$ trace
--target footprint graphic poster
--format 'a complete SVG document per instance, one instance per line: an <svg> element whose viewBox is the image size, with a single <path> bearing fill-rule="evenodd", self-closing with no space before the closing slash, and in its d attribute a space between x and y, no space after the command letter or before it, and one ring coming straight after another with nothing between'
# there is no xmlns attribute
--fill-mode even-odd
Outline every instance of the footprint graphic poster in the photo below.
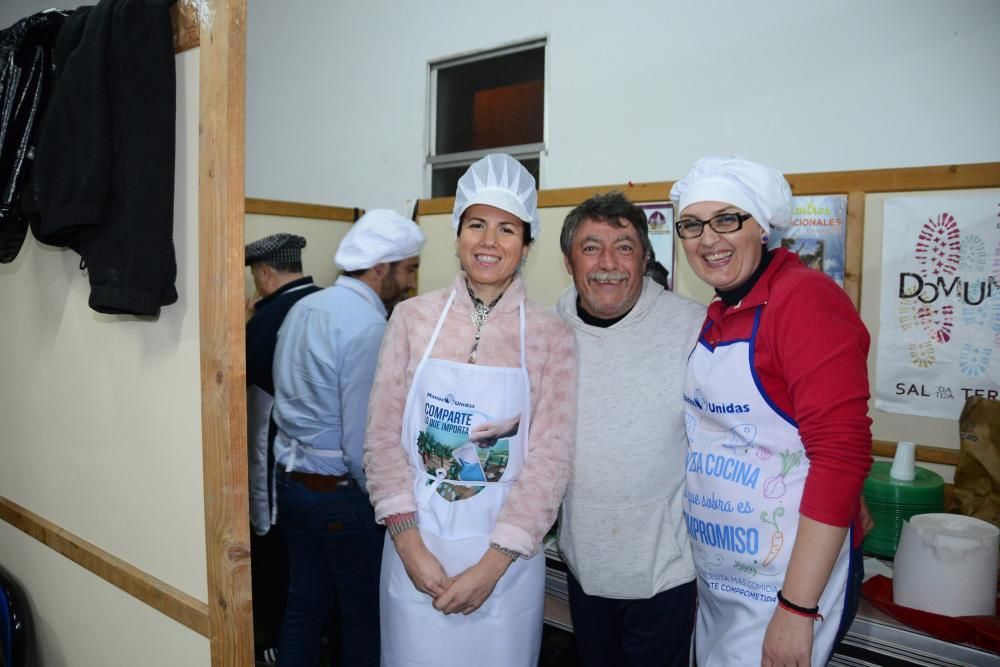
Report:
<svg viewBox="0 0 1000 667"><path fill-rule="evenodd" d="M1000 191L991 191L891 198L885 201L880 306L875 388L875 406L883 411L958 420L966 398L976 396L1000 400Z"/></svg>

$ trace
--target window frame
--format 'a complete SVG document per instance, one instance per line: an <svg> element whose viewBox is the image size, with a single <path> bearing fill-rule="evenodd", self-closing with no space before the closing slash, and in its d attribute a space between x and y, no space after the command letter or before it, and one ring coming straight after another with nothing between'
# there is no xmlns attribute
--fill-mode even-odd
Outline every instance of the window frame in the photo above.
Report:
<svg viewBox="0 0 1000 667"><path fill-rule="evenodd" d="M504 152L519 160L538 159L539 180L538 189L542 188L547 157L549 77L548 36L541 36L492 48L434 60L428 62L428 80L427 87L428 111L425 133L424 194L428 197L432 196L434 170L468 166L490 153ZM542 102L543 106L542 141L534 143L494 147L461 152L436 154L437 138L436 134L437 116L438 72L442 69L495 58L540 48L543 52L543 83Z"/></svg>

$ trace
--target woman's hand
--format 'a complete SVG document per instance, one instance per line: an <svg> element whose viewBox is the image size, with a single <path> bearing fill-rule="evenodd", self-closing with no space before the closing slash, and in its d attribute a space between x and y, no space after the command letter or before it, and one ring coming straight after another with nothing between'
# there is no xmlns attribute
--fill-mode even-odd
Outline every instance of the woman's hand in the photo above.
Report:
<svg viewBox="0 0 1000 667"><path fill-rule="evenodd" d="M395 536L393 541L405 569L409 577L416 589L435 599L447 590L451 582L437 558L428 550L416 528L411 528Z"/></svg>
<svg viewBox="0 0 1000 667"><path fill-rule="evenodd" d="M811 654L815 619L790 612L778 606L774 612L765 632L762 651L762 667L809 667L811 663Z"/></svg>
<svg viewBox="0 0 1000 667"><path fill-rule="evenodd" d="M479 562L455 577L446 592L434 600L434 607L445 614L462 613L467 615L476 611L492 593L496 584L512 562L509 557L490 547Z"/></svg>

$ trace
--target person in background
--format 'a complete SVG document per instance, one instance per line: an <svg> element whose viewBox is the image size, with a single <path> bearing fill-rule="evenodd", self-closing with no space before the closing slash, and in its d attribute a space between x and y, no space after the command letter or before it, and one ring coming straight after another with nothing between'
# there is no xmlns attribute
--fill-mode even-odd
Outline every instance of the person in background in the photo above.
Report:
<svg viewBox="0 0 1000 667"><path fill-rule="evenodd" d="M573 442L576 361L573 337L558 317L527 299L519 270L540 230L534 178L509 155L491 154L471 166L459 181L453 216L460 269L451 286L403 302L392 315L382 348L369 408L370 418L365 445L365 465L376 518L387 526L381 582L382 666L403 665L533 667L538 661L543 619L545 566L541 540L553 523L569 473Z"/></svg>
<svg viewBox="0 0 1000 667"><path fill-rule="evenodd" d="M688 262L697 276L716 290L697 344L689 359L684 388L689 442L685 512L699 573L696 654L698 666L745 664L780 665L825 665L854 617L862 578L860 492L871 463L867 364L869 335L848 296L826 274L805 268L787 249L766 250L769 232L788 223L791 207L791 188L778 170L736 157L705 157L671 189L679 214L675 227Z"/></svg>
<svg viewBox="0 0 1000 667"><path fill-rule="evenodd" d="M322 626L335 599L339 607L341 631L341 665L377 665L379 661L378 585L382 532L376 524L367 495L362 456L368 400L388 312L415 285L420 251L426 239L415 223L389 210L372 210L356 221L338 248L334 261L342 272L333 286L302 299L292 308L280 330L274 360L275 399L273 412L277 430L274 442L277 512L290 559L290 584L278 649L278 665L315 667L319 662Z"/></svg>
<svg viewBox="0 0 1000 667"><path fill-rule="evenodd" d="M274 424L271 418L274 390L272 367L278 331L290 308L302 298L319 290L310 276L303 275L302 250L306 245L306 238L279 232L245 245L245 264L249 269L259 298L251 308L252 314L246 325L246 370L247 394L249 495L250 499L252 588L256 657L259 662L273 665L288 583L288 564L287 551L277 531L271 530L272 494L270 484L273 468L270 448L274 435Z"/></svg>
<svg viewBox="0 0 1000 667"><path fill-rule="evenodd" d="M681 387L687 355L694 345L705 310L701 305L672 293L644 274L652 252L644 211L617 192L590 198L568 213L562 228L561 248L574 284L558 299L557 312L573 329L578 349L576 455L559 522L559 545L568 568L569 597L579 664L596 667L611 665L687 665L695 608L695 571L682 515L684 465L687 448Z"/></svg>
<svg viewBox="0 0 1000 667"><path fill-rule="evenodd" d="M651 278L655 282L660 285L666 290L671 290L669 272L662 263L658 261L652 248L647 262L644 275Z"/></svg>

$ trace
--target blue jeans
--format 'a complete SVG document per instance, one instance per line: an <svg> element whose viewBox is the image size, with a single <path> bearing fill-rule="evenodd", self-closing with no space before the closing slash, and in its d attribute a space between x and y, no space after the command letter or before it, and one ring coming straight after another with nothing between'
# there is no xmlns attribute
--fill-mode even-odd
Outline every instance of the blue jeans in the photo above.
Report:
<svg viewBox="0 0 1000 667"><path fill-rule="evenodd" d="M322 630L334 601L338 603L341 619L341 660L334 664L378 666L380 649L378 600L383 531L374 521L374 514L367 495L356 487L344 487L329 491L315 491L277 471L277 491L280 527L288 548L290 571L288 598L278 644L278 665L285 667L316 667L320 659Z"/></svg>

